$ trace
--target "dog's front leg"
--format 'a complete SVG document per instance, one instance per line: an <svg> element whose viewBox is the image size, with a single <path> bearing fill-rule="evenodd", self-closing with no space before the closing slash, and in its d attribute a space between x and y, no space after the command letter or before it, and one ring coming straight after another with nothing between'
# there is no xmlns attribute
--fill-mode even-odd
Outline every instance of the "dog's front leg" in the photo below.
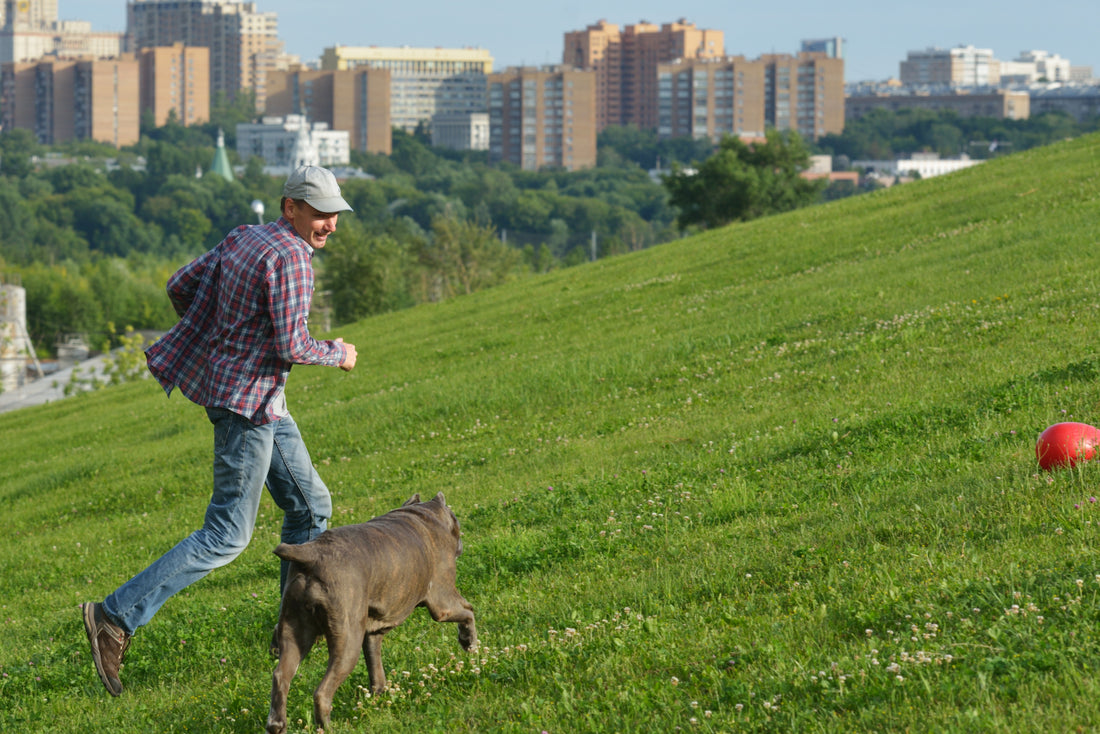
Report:
<svg viewBox="0 0 1100 734"><path fill-rule="evenodd" d="M362 648L368 672L372 692L376 694L384 690L386 686L386 678L381 659L381 645L384 632L367 633L363 639Z"/></svg>
<svg viewBox="0 0 1100 734"><path fill-rule="evenodd" d="M429 600L427 605L429 613L436 622L452 622L458 624L458 639L461 646L468 651L476 651L478 646L475 617L472 606L456 590L452 593L442 595L438 598Z"/></svg>

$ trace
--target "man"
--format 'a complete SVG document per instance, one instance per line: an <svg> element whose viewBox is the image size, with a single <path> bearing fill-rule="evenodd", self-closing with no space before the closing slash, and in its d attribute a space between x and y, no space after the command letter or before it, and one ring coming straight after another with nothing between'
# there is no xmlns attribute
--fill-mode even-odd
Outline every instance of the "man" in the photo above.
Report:
<svg viewBox="0 0 1100 734"><path fill-rule="evenodd" d="M81 605L96 672L111 696L123 691L118 672L135 630L147 623L168 598L241 554L251 538L264 484L285 514L281 538L285 543L303 543L323 533L332 510L329 492L314 468L297 426L287 410L284 389L292 364L332 365L349 372L356 365L356 347L341 340L319 341L310 337L307 321L313 289L312 256L335 230L339 212L350 210L331 171L306 165L294 171L285 182L281 204L282 217L274 223L237 227L219 245L175 273L167 284L168 295L181 321L146 351L149 369L170 396L174 386L190 400L204 407L214 427L213 494L202 526L101 602ZM281 568L281 582L285 583L287 563Z"/></svg>

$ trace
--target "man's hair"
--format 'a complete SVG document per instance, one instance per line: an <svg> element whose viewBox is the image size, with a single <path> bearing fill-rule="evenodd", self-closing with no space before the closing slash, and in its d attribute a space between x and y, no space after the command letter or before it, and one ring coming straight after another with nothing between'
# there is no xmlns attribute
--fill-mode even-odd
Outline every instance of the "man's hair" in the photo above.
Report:
<svg viewBox="0 0 1100 734"><path fill-rule="evenodd" d="M296 205L300 207L304 202L304 200L293 199L285 196L283 196L280 201L280 215L285 216L285 206L287 201L293 201Z"/></svg>

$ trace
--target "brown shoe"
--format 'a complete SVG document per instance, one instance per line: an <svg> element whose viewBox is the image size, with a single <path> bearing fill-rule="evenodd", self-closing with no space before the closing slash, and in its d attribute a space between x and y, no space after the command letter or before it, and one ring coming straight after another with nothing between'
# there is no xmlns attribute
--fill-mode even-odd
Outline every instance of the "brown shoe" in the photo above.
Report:
<svg viewBox="0 0 1100 734"><path fill-rule="evenodd" d="M92 602L81 605L85 627L97 673L108 692L113 696L119 696L123 689L118 675L132 636L108 620L99 603Z"/></svg>

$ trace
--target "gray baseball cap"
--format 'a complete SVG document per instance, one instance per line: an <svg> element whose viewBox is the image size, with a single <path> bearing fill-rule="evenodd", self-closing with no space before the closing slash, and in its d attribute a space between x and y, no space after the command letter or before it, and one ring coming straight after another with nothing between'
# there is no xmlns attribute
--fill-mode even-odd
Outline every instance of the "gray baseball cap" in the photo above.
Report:
<svg viewBox="0 0 1100 734"><path fill-rule="evenodd" d="M304 165L292 171L284 186L283 196L295 200L303 200L320 212L325 213L332 213L353 210L343 198L337 180L332 172L324 167Z"/></svg>

